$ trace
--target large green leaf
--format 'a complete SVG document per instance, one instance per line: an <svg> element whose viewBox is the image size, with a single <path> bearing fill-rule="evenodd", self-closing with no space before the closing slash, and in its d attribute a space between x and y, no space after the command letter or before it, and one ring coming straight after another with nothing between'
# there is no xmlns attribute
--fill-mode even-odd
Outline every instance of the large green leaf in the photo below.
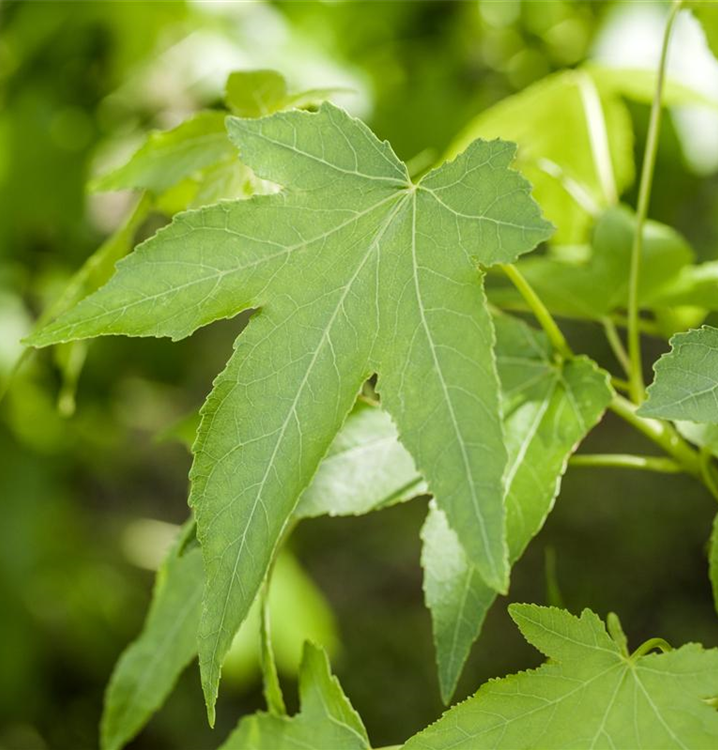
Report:
<svg viewBox="0 0 718 750"><path fill-rule="evenodd" d="M519 558L529 542L539 531L553 506L569 456L599 419L610 402L612 394L607 374L584 356L560 364L552 359L550 345L544 335L507 316L496 316L498 366L502 387L505 436L509 457L506 473L507 538L511 565ZM496 597L467 559L457 536L449 526L443 513L433 506L422 531L425 599L432 617L441 692L445 703L450 700L472 644L480 633L486 613Z"/></svg>
<svg viewBox="0 0 718 750"><path fill-rule="evenodd" d="M599 319L627 304L631 251L635 225L635 216L628 208L614 207L606 211L598 220L593 230L592 253L588 259L568 263L550 256L528 258L519 264L521 271L545 304L556 314L573 317ZM650 221L645 224L639 297L639 304L650 308L654 299L659 298L664 289L675 284L676 277L693 259L692 250L679 234L666 225ZM491 300L498 304L512 304L518 301L516 291L511 286L490 291Z"/></svg>
<svg viewBox="0 0 718 750"><path fill-rule="evenodd" d="M559 609L522 604L509 606L510 614L527 640L550 659L538 669L488 682L470 699L450 710L440 720L405 744L405 750L481 750L488 747L492 750L614 748L632 748L709 750L718 746L718 713L706 700L718 696L718 649L705 650L694 643L664 654L629 655L619 625L611 629L615 637L610 637L598 616L586 609L579 618Z"/></svg>
<svg viewBox="0 0 718 750"><path fill-rule="evenodd" d="M718 423L718 329L706 326L699 329L677 334L670 339L671 351L661 356L654 366L655 380L647 389L647 399L637 411L641 416L706 423Z"/></svg>
<svg viewBox="0 0 718 750"><path fill-rule="evenodd" d="M260 713L243 718L237 727L222 746L220 750L319 750L369 750L369 743L365 729L358 715L351 705L336 678L331 674L327 657L324 651L306 642L299 680L301 711L296 715L291 717Z"/></svg>
<svg viewBox="0 0 718 750"><path fill-rule="evenodd" d="M111 333L182 338L200 326L248 308L263 308L253 319L207 401L195 449L191 498L205 561L207 584L199 645L204 688L211 712L216 696L222 659L262 580L282 530L368 376L378 371L383 405L397 425L401 439L479 572L492 587L505 591L508 579L502 477L505 461L491 323L477 263L511 262L549 235L550 228L529 196L529 185L509 167L515 147L500 141L474 143L458 158L412 184L402 162L361 123L327 103L316 113L294 111L256 120L229 119L229 131L244 160L258 175L286 187L282 192L184 213L126 260L108 285L30 340L35 346Z"/></svg>
<svg viewBox="0 0 718 750"><path fill-rule="evenodd" d="M179 675L196 654L196 636L200 618L203 575L202 557L196 542L186 547L187 537L194 527L188 526L168 556L158 574L152 602L142 633L125 651L118 661L107 689L101 727L101 747L105 750L118 750L137 734L151 716L162 704L172 689Z"/></svg>

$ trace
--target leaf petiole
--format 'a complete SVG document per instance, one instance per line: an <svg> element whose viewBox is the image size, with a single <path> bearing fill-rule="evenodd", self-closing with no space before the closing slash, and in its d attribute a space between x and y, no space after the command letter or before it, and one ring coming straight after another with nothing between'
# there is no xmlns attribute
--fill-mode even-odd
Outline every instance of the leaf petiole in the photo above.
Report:
<svg viewBox="0 0 718 750"><path fill-rule="evenodd" d="M627 454L580 454L572 457L569 461L569 466L588 467L608 467L652 471L662 473L679 473L685 470L680 464L670 458Z"/></svg>
<svg viewBox="0 0 718 750"><path fill-rule="evenodd" d="M555 350L564 357L571 358L573 353L566 339L549 311L534 290L515 265L511 264L501 264L500 268L514 285L526 302L550 340Z"/></svg>

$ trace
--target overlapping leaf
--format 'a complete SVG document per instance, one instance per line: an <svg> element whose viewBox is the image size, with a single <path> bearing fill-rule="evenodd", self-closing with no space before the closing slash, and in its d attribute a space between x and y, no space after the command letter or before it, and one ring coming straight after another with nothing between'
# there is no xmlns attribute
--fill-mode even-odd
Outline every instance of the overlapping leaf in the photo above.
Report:
<svg viewBox="0 0 718 750"><path fill-rule="evenodd" d="M194 531L192 527L185 530L159 572L151 606L141 635L127 649L118 661L107 689L101 729L101 745L104 750L118 750L134 737L164 701L182 671L196 654L196 635L200 617L203 574L201 553L196 542L183 550L188 533Z"/></svg>
<svg viewBox="0 0 718 750"><path fill-rule="evenodd" d="M112 282L30 340L35 346L111 333L181 338L202 325L249 308L263 308L244 333L204 408L192 474L192 495L208 580L198 649L209 710L214 704L222 659L251 604L285 524L368 376L378 371L383 404L397 424L401 438L479 572L492 587L505 589L508 573L504 531L502 475L505 457L500 420L491 322L482 293L478 263L510 262L548 236L550 228L529 196L529 185L509 167L515 148L501 141L473 143L461 156L413 184L388 145L377 140L365 126L329 104L315 114L292 111L257 120L230 119L230 134L246 163L262 177L286 187L281 193L184 213L120 265Z"/></svg>
<svg viewBox="0 0 718 750"><path fill-rule="evenodd" d="M563 610L532 605L510 605L509 612L526 639L550 659L539 669L488 682L470 699L450 710L437 722L406 743L405 750L481 750L485 748L500 750L586 748L649 748L653 750L684 748L709 750L718 744L718 712L706 701L718 695L718 651L690 644L665 654L628 655L621 632L614 627L612 639L598 616L586 609L579 619Z"/></svg>
<svg viewBox="0 0 718 750"><path fill-rule="evenodd" d="M603 213L593 229L592 252L589 258L571 263L548 256L525 259L520 265L521 271L545 304L556 314L580 318L599 319L627 305L631 249L636 218L628 208L614 207ZM677 275L685 268L692 268L693 253L684 239L670 227L656 222L647 222L644 229L643 257L639 293L639 303L646 308L668 288L675 284ZM491 291L491 299L500 304L520 303L513 288L505 287Z"/></svg>
<svg viewBox="0 0 718 750"><path fill-rule="evenodd" d="M511 564L520 557L530 540L540 529L553 506L569 456L599 419L610 401L612 393L607 374L585 357L558 364L551 358L551 348L544 335L507 316L496 316L498 366L502 389L505 437L509 456L506 473L507 539ZM445 703L450 699L472 644L479 634L486 614L496 597L467 559L456 535L449 526L443 513L433 505L422 532L425 598L432 616L441 691Z"/></svg>
<svg viewBox="0 0 718 750"><path fill-rule="evenodd" d="M326 653L310 643L306 643L300 672L299 683L301 710L297 715L291 717L262 713L243 718L236 729L219 750L299 750L306 747L315 750L369 750L369 743L365 729L358 715L351 705L336 678L331 674Z"/></svg>
<svg viewBox="0 0 718 750"><path fill-rule="evenodd" d="M718 423L718 329L705 326L700 329L677 334L671 340L671 351L660 358L654 365L655 379L648 389L646 402L640 407L639 412L642 416L706 423Z"/></svg>

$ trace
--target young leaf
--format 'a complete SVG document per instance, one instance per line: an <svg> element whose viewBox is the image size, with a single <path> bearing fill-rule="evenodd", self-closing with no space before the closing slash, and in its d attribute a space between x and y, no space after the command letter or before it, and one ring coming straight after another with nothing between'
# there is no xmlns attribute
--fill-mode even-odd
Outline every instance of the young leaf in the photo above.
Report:
<svg viewBox="0 0 718 750"><path fill-rule="evenodd" d="M151 132L144 144L126 164L99 178L93 184L93 190L145 189L158 195L204 167L235 155L234 149L227 136L224 122L227 113L220 111L204 111L194 116L172 130Z"/></svg>
<svg viewBox="0 0 718 750"><path fill-rule="evenodd" d="M498 368L501 382L505 438L509 456L506 472L507 537L510 563L516 562L530 541L539 531L553 506L569 456L601 417L612 397L607 374L584 356L558 365L552 358L550 345L543 334L508 316L495 317ZM480 633L484 618L497 595L483 581L466 557L457 537L441 511L432 507L422 532L425 599L432 618L442 700L449 702L472 644Z"/></svg>
<svg viewBox="0 0 718 750"><path fill-rule="evenodd" d="M252 70L250 71L236 71L230 74L226 83L225 94L225 102L229 109L237 116L250 118L266 116L283 108L287 93L286 81L281 74L273 70Z"/></svg>
<svg viewBox="0 0 718 750"><path fill-rule="evenodd" d="M365 728L343 691L336 678L331 674L326 652L308 642L305 646L299 681L301 711L291 718L262 712L243 719L219 750L292 750L300 748L311 748L315 750L369 750L369 743Z"/></svg>
<svg viewBox="0 0 718 750"><path fill-rule="evenodd" d="M579 618L559 609L522 604L509 606L510 614L527 640L550 659L538 669L487 682L473 697L447 712L440 720L407 742L404 750L462 750L540 748L547 750L570 748L650 748L654 750L673 748L713 748L718 744L718 712L705 701L718 695L718 649L705 650L694 643L666 653L628 656L608 634L600 618L586 609Z"/></svg>
<svg viewBox="0 0 718 750"><path fill-rule="evenodd" d="M326 514L332 516L359 515L409 499L425 492L427 487L416 470L411 456L401 444L391 418L382 409L359 401L332 443L309 487L302 495L295 513L296 518L313 517Z"/></svg>
<svg viewBox="0 0 718 750"><path fill-rule="evenodd" d="M200 633L200 662L210 715L216 697L221 662L260 585L282 530L368 376L378 371L383 404L397 425L400 437L479 572L493 588L506 590L508 573L504 528L502 472L505 462L491 324L476 263L511 262L549 235L550 226L543 220L523 178L509 168L515 147L499 141L473 143L462 155L413 184L389 146L341 110L325 103L317 113L292 111L257 120L229 119L229 131L245 162L260 176L286 187L281 193L184 213L126 260L108 285L31 340L34 346L110 333L183 337L202 325L251 307L263 308L251 322L205 404L195 452L190 501L196 513L207 576L205 604Z"/></svg>
<svg viewBox="0 0 718 750"><path fill-rule="evenodd" d="M188 534L193 530L193 525L188 525L158 573L152 602L142 634L124 652L117 663L107 689L101 725L101 750L118 750L136 735L170 693L179 675L196 654L196 636L199 623L203 575L202 556L197 544L183 550Z"/></svg>
<svg viewBox="0 0 718 750"><path fill-rule="evenodd" d="M661 356L654 366L655 380L647 389L647 399L637 412L642 416L707 423L718 423L718 329L706 326L699 329L677 334L670 341L671 351Z"/></svg>

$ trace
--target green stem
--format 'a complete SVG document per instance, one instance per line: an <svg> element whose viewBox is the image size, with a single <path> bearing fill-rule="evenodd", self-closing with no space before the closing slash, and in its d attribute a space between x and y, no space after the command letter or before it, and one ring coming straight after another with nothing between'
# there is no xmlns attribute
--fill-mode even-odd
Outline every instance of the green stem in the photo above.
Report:
<svg viewBox="0 0 718 750"><path fill-rule="evenodd" d="M645 390L642 369L642 360L638 322L639 318L639 291L644 225L647 217L656 158L660 129L664 83L670 39L674 22L683 0L674 0L665 27L656 86L656 92L652 103L637 204L635 229L631 254L628 307L628 352L630 360L630 371L631 393L634 403L640 403L643 399Z"/></svg>
<svg viewBox="0 0 718 750"><path fill-rule="evenodd" d="M533 289L523 276L516 266L509 264L501 264L501 269L511 281L524 299L546 333L554 348L561 355L568 358L574 356L563 334L550 313Z"/></svg>
<svg viewBox="0 0 718 750"><path fill-rule="evenodd" d="M594 467L610 467L643 470L665 473L679 473L683 471L683 467L671 458L625 454L581 454L572 457L569 461L569 465L573 466Z"/></svg>
<svg viewBox="0 0 718 750"><path fill-rule="evenodd" d="M611 410L634 427L652 441L658 445L678 463L685 472L704 481L700 458L697 452L684 440L680 436L670 424L652 419L640 417L636 413L637 407L626 399L619 395L615 395L610 407Z"/></svg>
<svg viewBox="0 0 718 750"><path fill-rule="evenodd" d="M665 653L673 650L671 645L664 638L651 638L639 646L631 655L631 660L634 661L655 649L658 649Z"/></svg>
<svg viewBox="0 0 718 750"><path fill-rule="evenodd" d="M631 366L630 360L618 333L615 323L609 318L603 318L602 323L607 340L618 362L626 374L630 376Z"/></svg>
<svg viewBox="0 0 718 750"><path fill-rule="evenodd" d="M715 475L715 470L712 461L713 457L709 449L703 447L700 451L700 460L703 482L717 501L718 499L718 482Z"/></svg>

